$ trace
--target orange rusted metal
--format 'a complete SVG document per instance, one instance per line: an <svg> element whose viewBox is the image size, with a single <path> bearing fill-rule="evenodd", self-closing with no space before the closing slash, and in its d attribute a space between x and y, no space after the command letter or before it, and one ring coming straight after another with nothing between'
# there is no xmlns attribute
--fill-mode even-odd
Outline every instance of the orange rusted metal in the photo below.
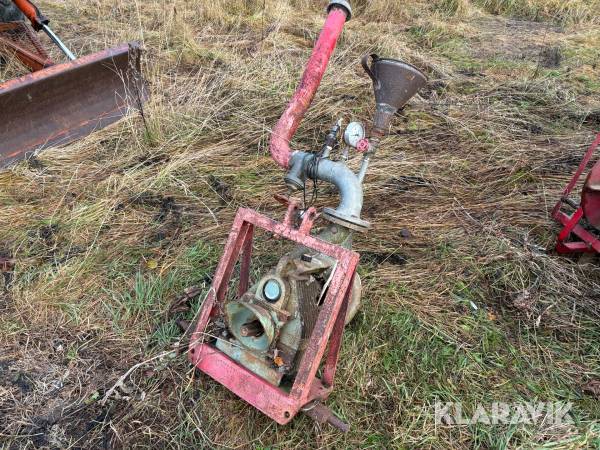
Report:
<svg viewBox="0 0 600 450"><path fill-rule="evenodd" d="M50 147L69 143L117 121L131 110L139 108L149 95L140 71L140 46L134 42L82 57L72 62L55 65L19 78L10 80L0 85L0 167L24 158L27 153Z"/></svg>
<svg viewBox="0 0 600 450"><path fill-rule="evenodd" d="M12 0L17 7L30 21L35 30L37 31L41 30L43 25L47 25L49 21L40 11L38 7L29 1L27 0Z"/></svg>
<svg viewBox="0 0 600 450"><path fill-rule="evenodd" d="M0 23L0 51L8 52L14 54L30 71L38 71L51 66L53 62L49 57L38 38L28 26L22 22L10 22L8 23Z"/></svg>

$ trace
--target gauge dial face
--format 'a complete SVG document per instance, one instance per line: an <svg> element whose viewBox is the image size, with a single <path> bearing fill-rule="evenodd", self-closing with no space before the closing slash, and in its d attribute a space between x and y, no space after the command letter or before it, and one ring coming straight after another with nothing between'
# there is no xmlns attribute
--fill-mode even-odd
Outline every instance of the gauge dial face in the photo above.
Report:
<svg viewBox="0 0 600 450"><path fill-rule="evenodd" d="M278 301L281 296L281 287L278 281L274 279L269 279L263 287L263 294L267 301L273 303Z"/></svg>
<svg viewBox="0 0 600 450"><path fill-rule="evenodd" d="M365 137L365 130L363 125L359 122L352 122L348 124L348 125L344 133L344 140L348 146L356 147L359 141Z"/></svg>

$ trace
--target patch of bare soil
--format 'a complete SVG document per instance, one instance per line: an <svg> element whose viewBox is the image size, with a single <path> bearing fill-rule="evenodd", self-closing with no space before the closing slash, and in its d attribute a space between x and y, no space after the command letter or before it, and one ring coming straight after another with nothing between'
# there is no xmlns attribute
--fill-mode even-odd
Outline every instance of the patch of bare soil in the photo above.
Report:
<svg viewBox="0 0 600 450"><path fill-rule="evenodd" d="M92 332L70 337L62 333L49 332L34 337L22 335L10 348L4 347L0 360L0 435L9 449L32 445L36 447L63 448L70 446L84 448L90 432L101 432L107 445L111 435L107 426L112 414L112 405L101 406L96 400L106 389L106 385L114 376L117 362L113 357L101 352L101 348L111 348L108 344L101 344Z"/></svg>

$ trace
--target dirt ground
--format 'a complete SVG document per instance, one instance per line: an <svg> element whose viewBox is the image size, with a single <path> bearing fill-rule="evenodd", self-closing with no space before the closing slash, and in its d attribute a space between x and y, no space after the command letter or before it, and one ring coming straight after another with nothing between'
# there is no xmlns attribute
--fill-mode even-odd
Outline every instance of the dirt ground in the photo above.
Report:
<svg viewBox="0 0 600 450"><path fill-rule="evenodd" d="M144 112L61 149L51 149L0 173L0 254L15 263L0 282L0 448L490 448L596 448L600 446L599 258L559 257L553 249L558 227L548 214L600 126L600 32L594 15L585 12L597 3L570 1L548 16L544 0L507 2L463 1L357 2L316 98L293 143L295 148L319 149L325 131L339 118L368 122L375 107L369 81L360 68L360 56L372 52L409 61L428 74L428 86L402 111L372 164L365 185L364 218L373 224L371 232L354 236L364 286L362 310L346 329L336 387L327 404L352 427L347 435L301 415L285 427L276 424L191 367L184 354L187 343L179 325L193 321L210 284L236 209L244 205L280 219L284 212L272 195L286 192L281 173L268 155L269 132L292 94L324 19L322 2L216 0L123 2L118 0L39 1L57 31L79 56L135 38L144 44L144 70L152 96ZM571 402L573 423L440 426L434 420L436 402L461 402L468 413L492 402ZM335 191L322 185L316 207L336 205ZM267 262L274 257L272 242L257 242L255 255ZM1 80L15 76L19 69L8 59L0 69ZM352 155L349 163L356 169L361 155Z"/></svg>

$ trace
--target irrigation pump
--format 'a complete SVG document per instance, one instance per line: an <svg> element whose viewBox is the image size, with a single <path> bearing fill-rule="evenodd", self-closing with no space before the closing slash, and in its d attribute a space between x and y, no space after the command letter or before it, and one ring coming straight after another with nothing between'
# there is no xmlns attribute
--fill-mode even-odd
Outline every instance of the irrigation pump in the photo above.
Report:
<svg viewBox="0 0 600 450"><path fill-rule="evenodd" d="M361 297L361 282L356 270L360 256L351 249L354 232L366 232L371 225L361 217L363 194L362 183L369 165L396 112L427 82L425 76L410 64L369 54L361 62L373 82L376 102L375 117L368 137L361 123L351 122L343 133L347 148L337 161L331 155L342 132L341 121L336 123L326 137L323 146L316 152L291 151L290 142L317 90L344 24L351 17L351 8L346 0L330 1L326 21L295 94L274 129L270 143L270 151L274 160L287 171L284 180L291 193L304 189L307 179L332 183L340 194L340 202L337 208L324 208L322 215L328 223L319 233L310 234L318 212L313 207L302 209L299 202L278 196L278 200L288 206L283 222L277 222L253 210L242 208L237 213L209 293L202 306L189 349L189 358L195 366L280 424L287 424L300 410L321 423L327 422L343 430L349 428L322 403L332 391L344 326L358 309ZM292 248L281 255L277 263L261 271L257 271L252 258L253 239L261 230L293 243ZM349 146L364 154L359 172L355 174L346 164ZM251 273L258 273L257 281L250 281ZM230 285L235 278L237 287Z"/></svg>

